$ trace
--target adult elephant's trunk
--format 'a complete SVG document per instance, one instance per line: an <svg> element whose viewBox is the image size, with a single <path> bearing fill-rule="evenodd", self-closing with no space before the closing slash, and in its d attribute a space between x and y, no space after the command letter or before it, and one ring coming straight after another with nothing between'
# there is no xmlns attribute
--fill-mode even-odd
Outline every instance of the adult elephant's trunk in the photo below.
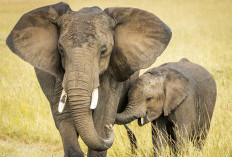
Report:
<svg viewBox="0 0 232 157"><path fill-rule="evenodd" d="M85 62L86 59L78 57L75 62L72 60L70 65L66 69L65 75L66 79L66 88L69 101L73 119L75 123L78 132L85 143L88 147L94 150L101 151L107 150L113 143L114 138L113 137L113 130L109 129L108 131L106 128L107 134L106 139L104 139L98 135L94 126L92 115L92 112L90 108L92 94L93 90L96 93L93 95L97 95L97 90L94 90L96 86L93 80L99 80L93 77L99 76L93 73L92 67L86 67L94 64ZM97 102L96 97L93 101Z"/></svg>
<svg viewBox="0 0 232 157"><path fill-rule="evenodd" d="M123 112L117 114L116 119L116 123L119 124L125 124L129 123L138 118L143 117L145 116L145 112L144 114L137 109L136 109L129 104Z"/></svg>

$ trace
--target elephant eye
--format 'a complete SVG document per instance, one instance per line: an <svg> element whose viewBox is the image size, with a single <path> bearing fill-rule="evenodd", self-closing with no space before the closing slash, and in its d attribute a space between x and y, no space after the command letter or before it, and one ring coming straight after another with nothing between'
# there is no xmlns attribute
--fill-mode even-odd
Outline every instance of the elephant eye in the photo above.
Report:
<svg viewBox="0 0 232 157"><path fill-rule="evenodd" d="M60 56L64 56L64 50L61 44L58 45L59 53L62 55Z"/></svg>
<svg viewBox="0 0 232 157"><path fill-rule="evenodd" d="M146 97L146 102L150 102L153 98L154 97L148 97L147 99Z"/></svg>
<svg viewBox="0 0 232 157"><path fill-rule="evenodd" d="M101 50L101 57L105 57L109 54L105 53L107 52L107 47L105 46L103 46Z"/></svg>

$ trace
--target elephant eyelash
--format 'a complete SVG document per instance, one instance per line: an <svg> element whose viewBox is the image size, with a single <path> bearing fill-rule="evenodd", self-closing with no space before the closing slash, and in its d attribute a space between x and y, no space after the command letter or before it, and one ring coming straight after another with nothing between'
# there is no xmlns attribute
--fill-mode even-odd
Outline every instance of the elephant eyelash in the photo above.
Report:
<svg viewBox="0 0 232 157"><path fill-rule="evenodd" d="M60 56L64 56L64 52L63 48L61 44L58 45L59 53L62 55Z"/></svg>
<svg viewBox="0 0 232 157"><path fill-rule="evenodd" d="M60 49L59 51L62 57L64 54L63 50Z"/></svg>
<svg viewBox="0 0 232 157"><path fill-rule="evenodd" d="M101 51L101 57L105 57L109 54L105 53L107 52L107 48L108 47L104 46Z"/></svg>
<svg viewBox="0 0 232 157"><path fill-rule="evenodd" d="M150 102L153 98L154 97L148 97L147 99L146 97L146 102Z"/></svg>

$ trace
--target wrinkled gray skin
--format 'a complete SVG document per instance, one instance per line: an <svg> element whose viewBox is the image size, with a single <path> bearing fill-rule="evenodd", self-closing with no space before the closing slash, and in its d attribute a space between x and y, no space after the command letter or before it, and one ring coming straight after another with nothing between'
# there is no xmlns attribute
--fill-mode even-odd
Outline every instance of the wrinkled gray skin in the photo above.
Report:
<svg viewBox="0 0 232 157"><path fill-rule="evenodd" d="M156 59L164 51L170 40L171 36L171 30L161 20L151 13L139 9L131 8L108 8L102 11L99 7L84 8L78 11L72 11L68 4L64 3L59 3L36 9L23 15L18 22L9 35L6 42L9 47L15 54L35 67L36 74L42 89L51 104L51 108L55 122L62 138L65 156L84 156L77 141L79 134L89 149L88 156L106 156L106 151L113 143L113 134L112 130L107 130L104 126L114 123L119 104L123 104L128 85L133 78L138 76L138 71L142 68L146 68L152 64ZM62 88L67 92L68 99L64 110L60 115L57 110ZM90 108L91 98L91 94L95 87L99 89L98 107L93 112ZM124 107L119 105L119 109Z"/></svg>
<svg viewBox="0 0 232 157"><path fill-rule="evenodd" d="M184 58L177 62L170 62L149 70L135 81L132 84L129 90L128 97L128 104L125 110L121 113L117 114L116 123L121 124L126 124L138 118L138 124L141 126L149 122L156 126L152 128L152 131L154 148L159 149L166 145L167 143L171 144L167 137L171 136L174 141L181 143L181 138L189 137L191 140L194 136L196 139L196 144L200 146L200 140L198 139L204 140L210 127L210 123L212 116L215 104L217 92L215 81L209 72L199 65L192 63ZM179 134L174 133L178 129ZM140 119L144 117L144 122Z"/></svg>

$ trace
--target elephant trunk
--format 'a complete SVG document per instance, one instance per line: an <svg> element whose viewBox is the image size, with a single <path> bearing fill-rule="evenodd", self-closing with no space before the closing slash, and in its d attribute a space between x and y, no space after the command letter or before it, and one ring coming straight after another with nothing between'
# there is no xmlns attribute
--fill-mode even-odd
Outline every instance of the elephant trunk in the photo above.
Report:
<svg viewBox="0 0 232 157"><path fill-rule="evenodd" d="M104 139L98 135L98 134L94 126L92 115L92 111L90 108L92 92L95 91L93 95L97 95L98 90L93 90L96 88L94 84L94 74L92 77L91 73L92 72L87 70L92 68L85 67L88 65L91 66L91 64L89 63L84 63L82 58L79 62L77 66L75 65L70 66L70 68L67 68L65 75L66 75L66 88L72 114L73 119L75 123L77 130L83 140L88 147L93 150L102 151L106 150L112 146L114 139L113 131L112 127L110 127L106 128L106 139ZM97 98L94 98L95 100L94 104L96 104Z"/></svg>
<svg viewBox="0 0 232 157"><path fill-rule="evenodd" d="M125 124L129 123L138 118L146 116L140 113L142 112L139 112L129 104L123 112L117 114L116 119L116 123L119 124Z"/></svg>

